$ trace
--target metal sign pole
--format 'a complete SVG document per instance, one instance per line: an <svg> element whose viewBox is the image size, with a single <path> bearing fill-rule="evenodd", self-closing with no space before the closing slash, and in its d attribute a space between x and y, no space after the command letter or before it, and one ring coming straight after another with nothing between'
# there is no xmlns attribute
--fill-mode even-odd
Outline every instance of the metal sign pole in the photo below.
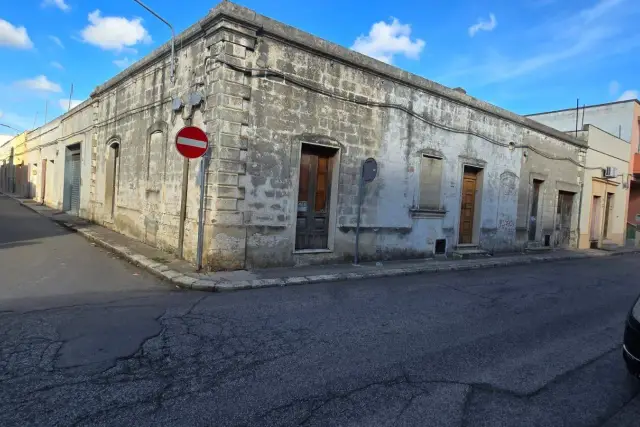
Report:
<svg viewBox="0 0 640 427"><path fill-rule="evenodd" d="M197 271L202 269L203 241L205 215L204 210L205 188L205 173L207 152L201 157L200 168L200 175L199 179L200 183L200 195L198 219L197 253Z"/></svg>
<svg viewBox="0 0 640 427"><path fill-rule="evenodd" d="M210 154L210 148L208 136L202 129L190 125L183 128L176 134L175 145L176 149L185 159L183 165L183 181L182 196L180 218L180 232L179 236L180 248L180 254L183 254L184 225L186 218L186 203L188 187L188 183L189 159L193 159L200 158L200 175L197 179L200 187L200 200L198 212L198 230L196 254L196 262L197 270L201 270L202 266L204 223L205 219L204 206L204 201L206 189L206 171Z"/></svg>

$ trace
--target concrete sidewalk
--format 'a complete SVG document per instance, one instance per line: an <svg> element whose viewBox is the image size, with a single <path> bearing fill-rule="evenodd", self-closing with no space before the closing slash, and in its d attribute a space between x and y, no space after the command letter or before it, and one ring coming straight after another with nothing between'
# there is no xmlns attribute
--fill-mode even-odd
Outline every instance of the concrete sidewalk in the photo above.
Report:
<svg viewBox="0 0 640 427"><path fill-rule="evenodd" d="M399 276L415 274L479 269L536 263L581 259L640 253L640 248L623 248L613 251L564 249L535 254L514 254L478 259L454 260L443 260L425 259L371 263L366 263L356 266L349 264L319 265L299 267L233 271L229 272L197 273L193 265L170 254L86 220L43 205L31 200L4 193L26 207L72 231L79 233L89 240L121 256L130 262L143 268L163 279L170 281L180 288L211 291L226 291L338 281Z"/></svg>

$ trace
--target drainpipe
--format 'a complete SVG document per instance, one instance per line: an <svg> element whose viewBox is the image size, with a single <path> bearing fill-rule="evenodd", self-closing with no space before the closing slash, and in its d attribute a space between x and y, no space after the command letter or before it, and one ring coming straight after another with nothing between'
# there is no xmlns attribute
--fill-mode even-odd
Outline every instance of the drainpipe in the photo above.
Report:
<svg viewBox="0 0 640 427"><path fill-rule="evenodd" d="M179 258L183 258L184 234L184 230L186 218L187 202L188 185L189 167L189 159L185 157L183 161L183 174L182 178L181 201L179 223L179 231L178 242Z"/></svg>
<svg viewBox="0 0 640 427"><path fill-rule="evenodd" d="M206 175L208 167L211 148L211 146L207 151L200 159L200 174L199 178L200 192L199 215L197 241L197 264L196 262L197 271L201 270L203 265L202 261L203 251L204 232L205 210Z"/></svg>
<svg viewBox="0 0 640 427"><path fill-rule="evenodd" d="M579 202L578 215L577 234L577 238L576 249L579 249L580 238L581 234L581 227L580 229L581 219L582 207L583 199L584 183L584 179L580 184L580 193Z"/></svg>

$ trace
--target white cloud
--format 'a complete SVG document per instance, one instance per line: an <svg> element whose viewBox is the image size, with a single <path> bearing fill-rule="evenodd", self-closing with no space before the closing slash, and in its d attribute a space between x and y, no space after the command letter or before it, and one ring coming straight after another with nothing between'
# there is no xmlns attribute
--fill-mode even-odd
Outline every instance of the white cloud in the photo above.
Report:
<svg viewBox="0 0 640 427"><path fill-rule="evenodd" d="M53 67L60 70L64 70L64 69L63 65L56 61L53 61L49 64Z"/></svg>
<svg viewBox="0 0 640 427"><path fill-rule="evenodd" d="M489 20L484 20L480 18L477 23L469 27L468 30L469 36L472 37L479 31L492 31L497 25L497 21L494 14L490 12L489 16Z"/></svg>
<svg viewBox="0 0 640 427"><path fill-rule="evenodd" d="M614 96L619 92L620 88L620 83L615 80L614 80L609 83L609 94L612 96Z"/></svg>
<svg viewBox="0 0 640 427"><path fill-rule="evenodd" d="M64 45L61 40L57 37L52 35L48 35L49 39L53 41L59 47L64 49Z"/></svg>
<svg viewBox="0 0 640 427"><path fill-rule="evenodd" d="M113 61L114 64L118 67L122 69L124 69L128 67L133 64L134 61L129 59L130 58L127 57L119 59Z"/></svg>
<svg viewBox="0 0 640 427"><path fill-rule="evenodd" d="M638 99L640 98L640 94L638 90L626 90L619 96L618 101L631 100Z"/></svg>
<svg viewBox="0 0 640 427"><path fill-rule="evenodd" d="M425 45L424 40L419 39L411 40L411 26L407 24L401 24L396 18L392 18L391 24L381 21L373 24L368 35L360 35L356 40L351 48L354 50L384 62L391 63L394 56L399 54L411 59L418 59Z"/></svg>
<svg viewBox="0 0 640 427"><path fill-rule="evenodd" d="M18 82L19 85L28 89L39 91L52 92L56 93L63 92L59 84L50 81L45 75L40 75L32 79L28 79Z"/></svg>
<svg viewBox="0 0 640 427"><path fill-rule="evenodd" d="M0 19L0 46L5 46L22 49L30 49L34 46L29 36L25 27L17 27L4 20Z"/></svg>
<svg viewBox="0 0 640 427"><path fill-rule="evenodd" d="M64 1L66 0L43 0L42 4L42 8L43 7L51 6L56 7L65 12L70 10L70 6Z"/></svg>
<svg viewBox="0 0 640 427"><path fill-rule="evenodd" d="M65 112L69 110L69 99L59 99L59 105L61 109ZM83 102L83 100L78 100L72 99L71 102L71 109L75 107Z"/></svg>
<svg viewBox="0 0 640 427"><path fill-rule="evenodd" d="M119 52L126 48L130 48L139 43L151 43L152 40L148 32L144 27L140 18L136 18L129 20L123 17L103 17L98 9L88 15L90 24L82 30L81 35L84 42L95 45L105 50L112 50Z"/></svg>
<svg viewBox="0 0 640 427"><path fill-rule="evenodd" d="M450 62L436 79L448 85L464 85L468 87L479 87L511 80L528 78L534 81L538 81L545 76L562 74L566 75L571 70L582 70L591 64L612 56L626 54L631 50L640 47L640 37L633 32L640 14L640 7L626 7L632 4L625 0L599 0L594 4L569 14L565 11L548 15L540 25L519 28L510 33L498 50L494 47L478 50L467 56Z"/></svg>

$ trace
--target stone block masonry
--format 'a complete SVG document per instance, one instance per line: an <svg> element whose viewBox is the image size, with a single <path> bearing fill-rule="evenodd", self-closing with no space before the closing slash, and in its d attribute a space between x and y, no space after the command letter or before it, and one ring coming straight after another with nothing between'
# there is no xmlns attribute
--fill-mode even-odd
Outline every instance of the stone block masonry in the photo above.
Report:
<svg viewBox="0 0 640 427"><path fill-rule="evenodd" d="M242 68L249 67L244 58L253 51L255 44L255 32L222 20L216 24L207 37L206 44L210 54L206 70L206 88L211 104L205 115L206 129L212 140L211 155L208 174L210 195L213 202L206 220L212 224L204 236L209 246L206 257L206 265L213 270L241 269L245 267L246 235L245 180L248 143L249 109L252 91L247 73L228 67L227 62Z"/></svg>
<svg viewBox="0 0 640 427"><path fill-rule="evenodd" d="M526 120L496 115L493 110L473 108L468 97L461 102L454 93L435 94L404 80L379 75L360 55L350 52L338 56L325 45L292 29L272 26L268 19L256 18L262 29L253 52L247 53L246 60L255 64L251 69L240 67L237 62L224 63L251 78L250 114L245 208L248 212L246 259L249 267L302 264L352 259L357 206L358 176L361 162L367 157L377 157L380 167L378 178L368 186L362 210L363 231L361 252L365 258L380 259L432 256L437 239L446 239L449 251L459 243L459 234L462 174L468 165L484 172L484 183L478 190L477 213L473 243L492 251L506 251L518 248L515 230L520 171L523 149L510 148L509 143L526 146L530 134L539 139L548 138L549 128L541 131L530 128ZM296 251L296 240L299 197L300 153L304 146L325 145L336 150L335 177L331 190L334 194L329 208L330 224L325 252ZM412 216L411 211L419 207L420 161L423 153L435 153L447 164L443 169L440 202L444 212L439 215ZM566 136L551 132L558 144L573 147Z"/></svg>
<svg viewBox="0 0 640 427"><path fill-rule="evenodd" d="M176 81L169 80L169 45L164 46L96 89L91 99L26 138L26 163L40 163L36 153L59 150L59 156L47 172L46 189L52 188L48 202L61 205L66 189L64 151L69 144L80 143L83 161L80 215L164 250L179 253L178 235L184 230L183 257L195 263L201 172L205 178L204 264L210 271L348 261L353 260L360 166L363 160L372 156L379 162L378 178L366 186L362 209L361 255L363 259L419 258L432 256L439 241L450 252L465 239L488 251L508 251L521 247L516 230L528 208L530 173L544 173L532 166L532 153L549 152L558 159L552 168L562 169L553 192L577 181L580 142L558 131L313 36L229 2L221 2L204 18L177 37ZM210 150L204 171L198 161L190 161L184 182L183 160L172 146L177 132L186 125L200 126L209 136ZM193 93L200 94L204 102L194 106L188 101ZM438 165L426 178L424 164ZM473 189L464 190L463 184L473 177ZM185 185L186 218L181 221ZM179 98L181 108L171 108Z"/></svg>

